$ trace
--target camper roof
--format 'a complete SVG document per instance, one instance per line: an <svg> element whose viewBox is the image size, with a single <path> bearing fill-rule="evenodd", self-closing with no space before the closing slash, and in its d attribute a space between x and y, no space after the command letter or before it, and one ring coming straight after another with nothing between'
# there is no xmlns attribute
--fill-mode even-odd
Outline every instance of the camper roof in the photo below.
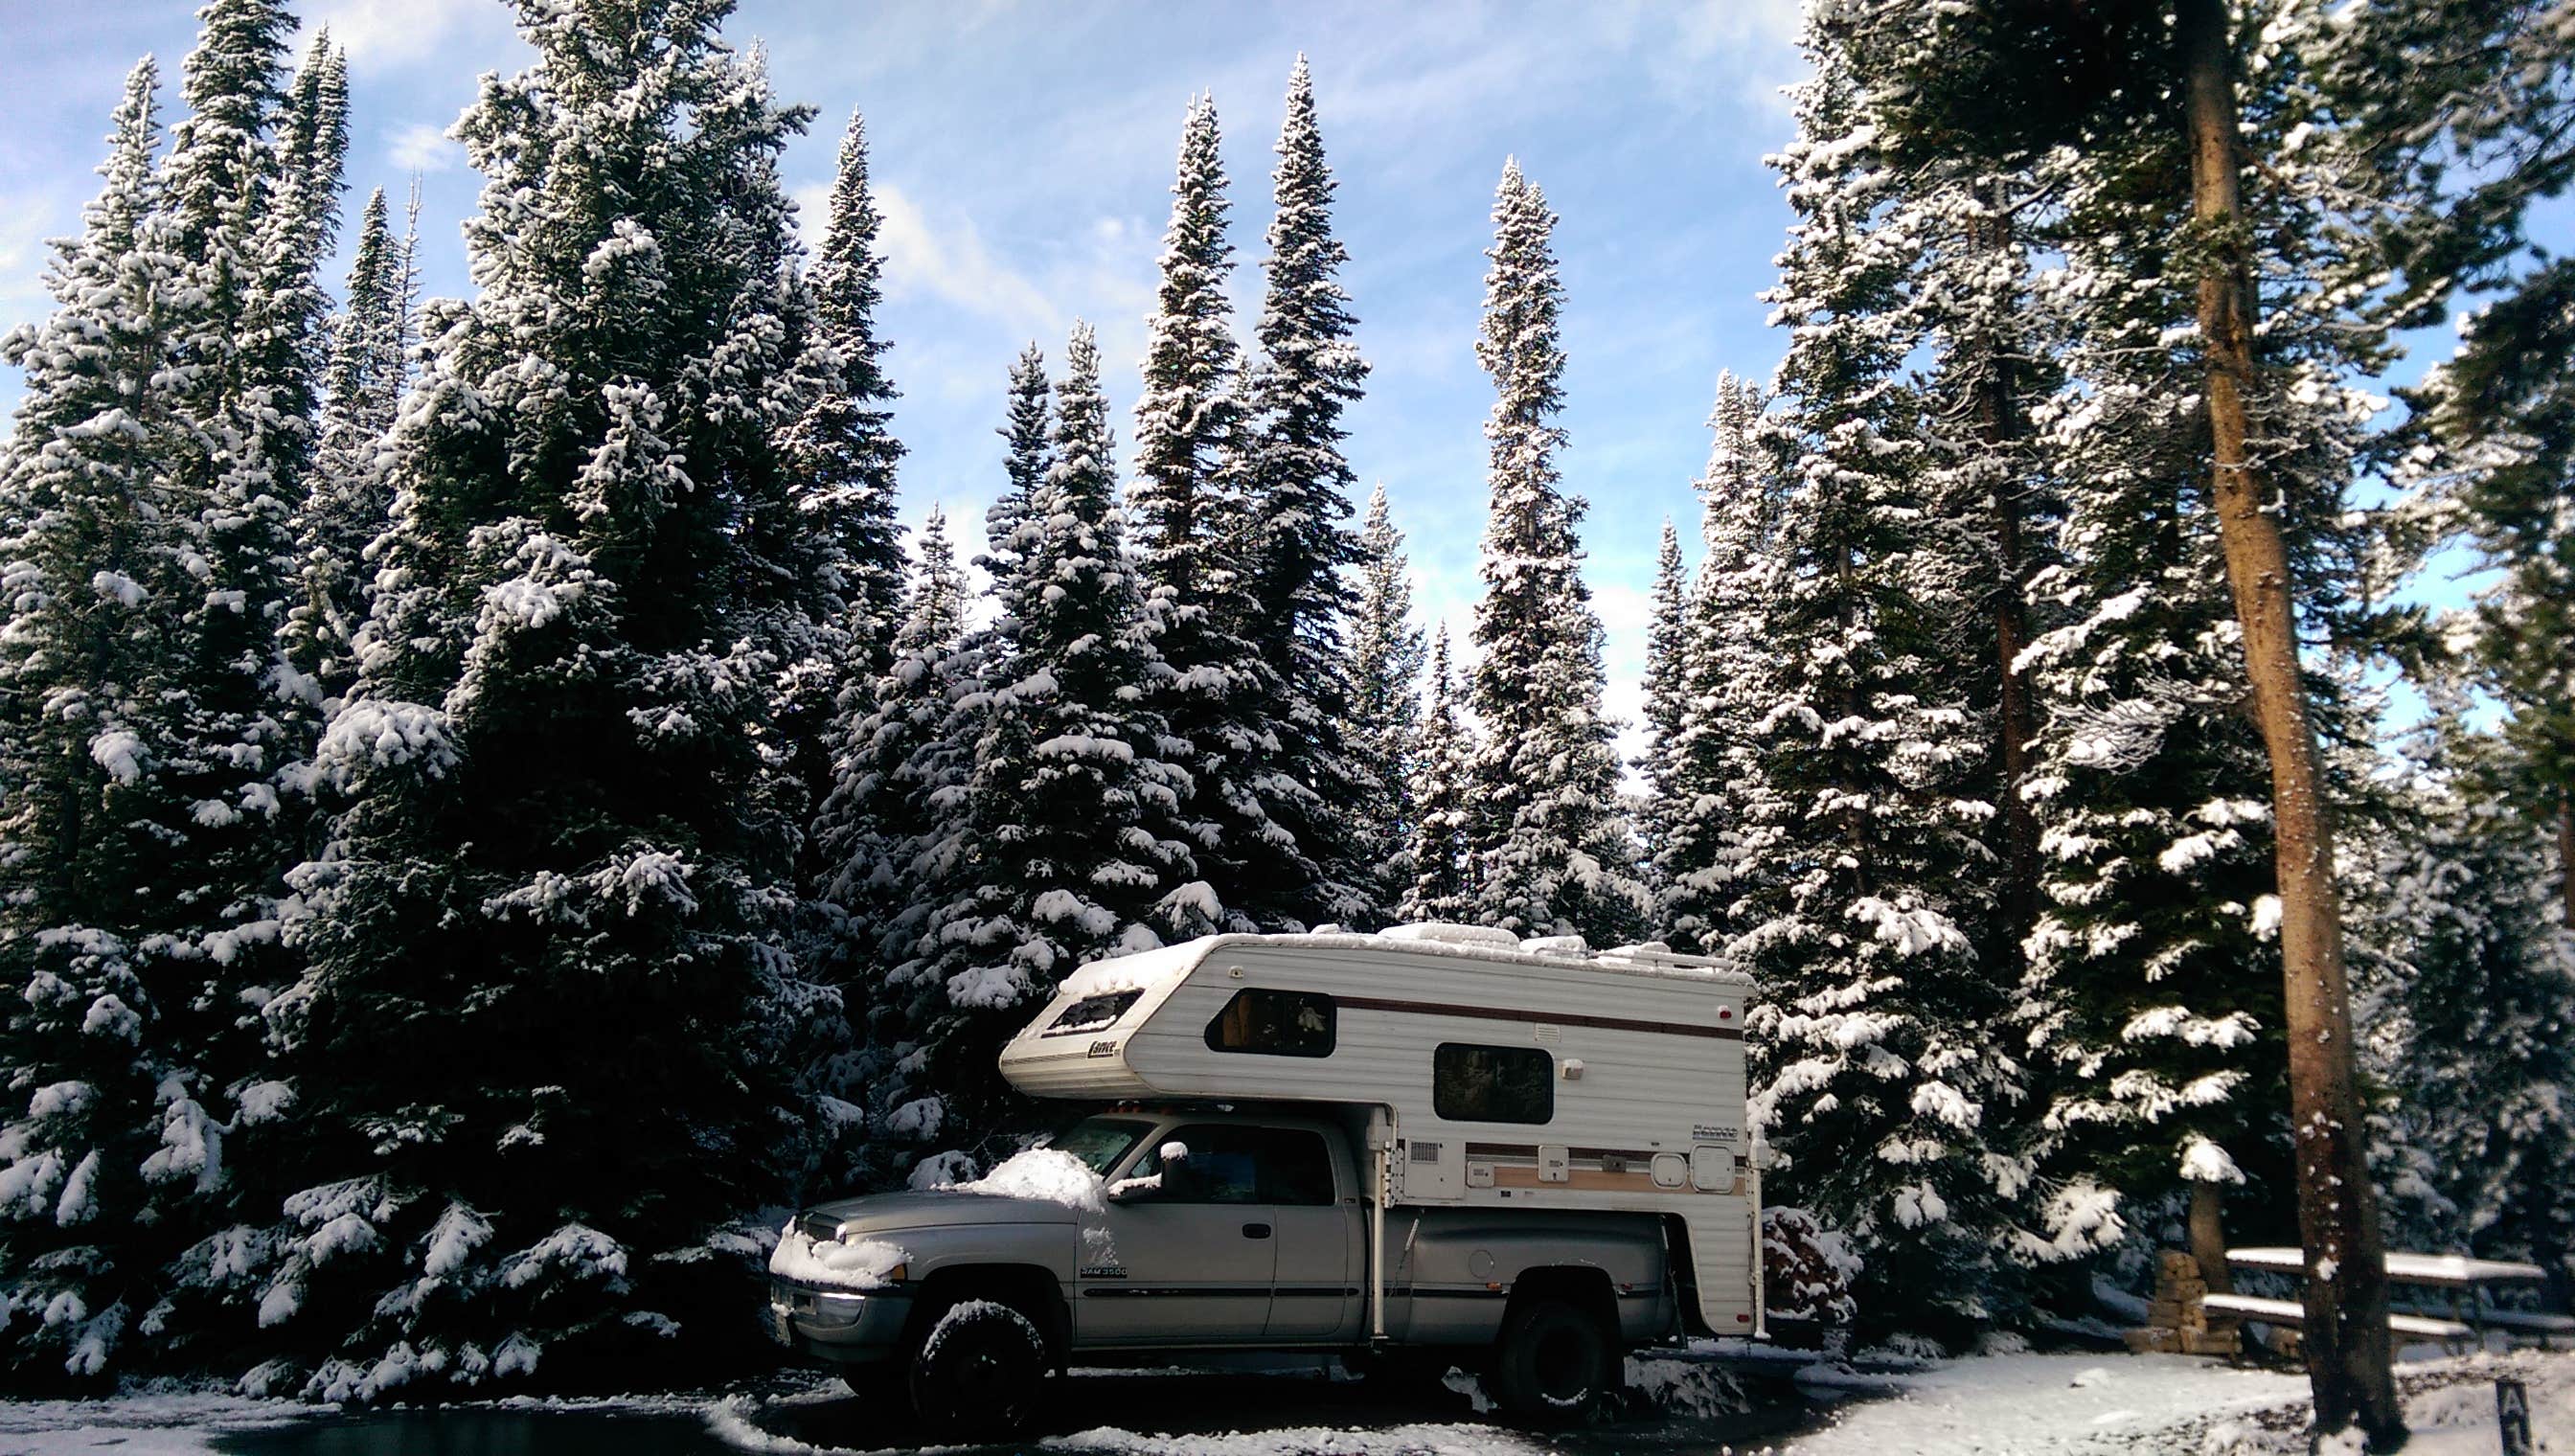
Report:
<svg viewBox="0 0 2575 1456"><path fill-rule="evenodd" d="M1247 945L1325 948L1384 947L1391 941L1414 953L1527 965L1577 965L1606 972L1751 985L1751 977L1717 959L1675 953L1659 941L1591 950L1579 936L1549 936L1522 940L1493 927L1432 922L1394 926L1371 934L1328 930L1293 934L1219 934L1181 944L1095 962L1077 971L1060 986L1058 995L1080 998L1155 987L1185 978L1205 957L1219 947Z"/></svg>

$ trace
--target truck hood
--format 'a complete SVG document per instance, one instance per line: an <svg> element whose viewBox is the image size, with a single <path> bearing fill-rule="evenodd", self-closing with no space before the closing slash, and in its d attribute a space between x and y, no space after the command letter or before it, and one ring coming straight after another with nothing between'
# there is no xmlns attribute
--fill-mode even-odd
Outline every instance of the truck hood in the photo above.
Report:
<svg viewBox="0 0 2575 1456"><path fill-rule="evenodd" d="M943 1225L1035 1223L1046 1224L1072 1224L1078 1221L1078 1211L1067 1205L1043 1199L962 1192L951 1190L897 1192L857 1197L816 1204L804 1215L807 1219L851 1224L853 1232L873 1233Z"/></svg>

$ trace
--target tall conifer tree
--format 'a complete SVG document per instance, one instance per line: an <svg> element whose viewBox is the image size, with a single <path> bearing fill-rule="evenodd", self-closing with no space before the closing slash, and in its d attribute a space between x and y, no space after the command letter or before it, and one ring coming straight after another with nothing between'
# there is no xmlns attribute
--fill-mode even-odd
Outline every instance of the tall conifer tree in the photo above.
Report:
<svg viewBox="0 0 2575 1456"><path fill-rule="evenodd" d="M1473 835L1476 822L1474 768L1476 754L1473 725L1466 719L1458 682L1451 670L1447 630L1443 623L1433 633L1426 684L1427 702L1414 747L1414 810L1408 855L1411 878L1397 903L1400 921L1471 922L1476 910Z"/></svg>
<svg viewBox="0 0 2575 1456"><path fill-rule="evenodd" d="M1351 338L1355 324L1337 275L1348 256L1332 230L1333 179L1323 156L1308 65L1300 54L1291 73L1273 177L1275 210L1263 266L1266 293L1255 335L1263 353L1248 382L1250 443L1241 470L1247 492L1249 647L1278 674L1269 714L1280 742L1270 808L1313 865L1318 883L1285 886L1255 913L1345 920L1383 911L1381 844L1360 822L1370 798L1385 791L1372 777L1382 766L1346 740L1341 730L1354 685L1342 646L1342 619L1353 603L1340 569L1361 560L1361 549L1345 526L1353 475L1343 455L1341 415L1359 396L1368 369Z"/></svg>
<svg viewBox="0 0 2575 1456"><path fill-rule="evenodd" d="M228 1259L263 1327L305 1349L342 1350L302 1382L319 1399L372 1395L400 1381L522 1375L544 1358L631 1361L657 1321L733 1284L724 1259L748 1246L722 1226L773 1184L784 1079L771 1054L793 987L780 939L793 827L775 817L774 762L762 752L773 661L758 641L776 601L736 523L775 490L776 381L791 369L780 310L790 215L774 162L807 114L772 101L758 57L736 56L716 35L724 4L606 0L571 11L530 1L520 14L535 64L517 77L490 80L457 131L486 177L484 209L465 228L482 297L433 316L421 383L389 442L396 499L356 686L325 733L317 769L339 805L327 851L299 870L292 933L310 968L266 1013L301 1070L296 1136L276 1156L307 1183ZM544 1079L458 1074L476 1067L544 1067Z"/></svg>
<svg viewBox="0 0 2575 1456"><path fill-rule="evenodd" d="M48 272L57 312L0 343L0 356L26 373L0 486L10 600L0 651L0 962L8 991L0 1035L9 1109L0 1136L0 1307L10 1309L0 1367L30 1382L105 1374L161 1296L161 1267L187 1235L185 1213L221 1182L220 1141L196 1121L198 1166L182 1170L163 1148L165 1090L176 1073L180 1101L196 1086L188 1026L189 975L155 941L168 911L170 822L184 820L186 801L167 775L163 685L173 600L191 589L186 538L173 528L170 462L190 446L190 421L166 381L189 279L169 229L154 168L156 68L148 58L131 72L112 127L102 189Z"/></svg>
<svg viewBox="0 0 2575 1456"><path fill-rule="evenodd" d="M1394 527L1382 484L1371 491L1360 536L1359 587L1349 640L1347 675L1351 688L1343 736L1373 790L1368 798L1341 809L1369 864L1372 900L1366 920L1381 921L1391 914L1412 880L1412 842L1417 832L1424 636L1411 621L1411 592L1402 534Z"/></svg>
<svg viewBox="0 0 2575 1456"><path fill-rule="evenodd" d="M1525 935L1582 933L1603 944L1629 939L1641 928L1644 897L1618 801L1619 767L1602 708L1601 630L1581 576L1577 529L1584 503L1563 493L1555 455L1563 447L1559 282L1550 239L1555 218L1513 159L1505 164L1492 214L1496 228L1477 355L1497 391L1487 424L1489 509L1479 571L1485 590L1475 609L1472 703L1485 734L1475 767L1478 823L1474 845L1478 918Z"/></svg>

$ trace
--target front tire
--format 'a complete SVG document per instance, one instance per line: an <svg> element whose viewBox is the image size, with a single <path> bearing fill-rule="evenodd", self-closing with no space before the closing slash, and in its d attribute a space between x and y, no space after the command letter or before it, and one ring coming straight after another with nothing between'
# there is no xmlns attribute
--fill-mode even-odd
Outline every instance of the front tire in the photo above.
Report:
<svg viewBox="0 0 2575 1456"><path fill-rule="evenodd" d="M1494 1355L1488 1390L1502 1410L1520 1420L1547 1426L1574 1425L1586 1419L1613 1391L1620 1377L1619 1353L1599 1320L1578 1306L1560 1299L1540 1298L1522 1305L1506 1318Z"/></svg>
<svg viewBox="0 0 2575 1456"><path fill-rule="evenodd" d="M1048 1362L1045 1338L1030 1317L1008 1305L988 1300L967 1300L951 1307L932 1322L908 1363L908 1387L924 1433L944 1438L990 1439L1008 1436L1024 1426L1034 1411Z"/></svg>

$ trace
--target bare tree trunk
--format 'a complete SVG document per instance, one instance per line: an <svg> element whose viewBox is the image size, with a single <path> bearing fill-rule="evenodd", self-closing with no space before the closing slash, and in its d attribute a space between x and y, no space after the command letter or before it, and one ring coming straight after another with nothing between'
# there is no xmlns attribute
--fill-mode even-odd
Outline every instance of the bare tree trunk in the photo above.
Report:
<svg viewBox="0 0 2575 1456"><path fill-rule="evenodd" d="M2304 1285L2306 1357L2319 1433L2339 1432L2356 1421L2381 1450L2403 1442L2402 1410L2392 1384L2387 1292L2376 1200L2367 1165L2334 871L2331 822L2301 676L2290 573L2281 527L2247 458L2254 302L2246 249L2228 13L2223 0L2179 0L2177 38L2187 78L2187 119L2194 216L2212 253L2201 269L2197 309L2214 458L2214 495L2254 705L2272 768L2287 1042L2301 1240L2310 1264Z"/></svg>
<svg viewBox="0 0 2575 1456"><path fill-rule="evenodd" d="M2190 1248L2208 1290L2221 1293L2232 1293L2231 1279L2225 1257L2226 1247L2223 1225L2224 1184L2204 1180L2191 1182L2187 1216L2187 1235Z"/></svg>

